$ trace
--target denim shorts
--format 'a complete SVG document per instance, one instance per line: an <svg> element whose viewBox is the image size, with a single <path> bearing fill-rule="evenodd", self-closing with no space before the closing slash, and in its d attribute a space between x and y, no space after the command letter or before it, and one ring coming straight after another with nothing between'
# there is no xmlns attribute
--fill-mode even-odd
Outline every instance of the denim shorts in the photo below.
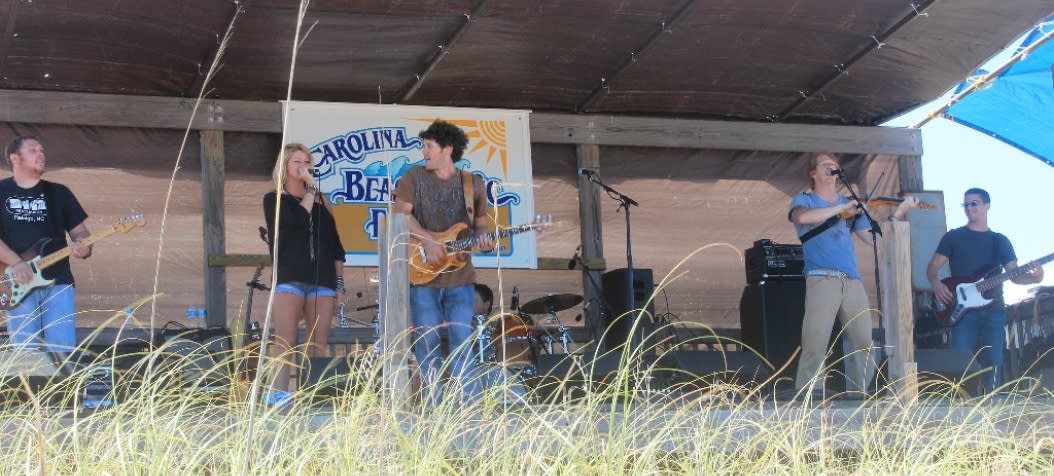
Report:
<svg viewBox="0 0 1054 476"><path fill-rule="evenodd" d="M290 282L277 284L273 289L273 293L283 293L294 294L302 298L321 297L336 297L336 292L332 289L312 284L301 282Z"/></svg>

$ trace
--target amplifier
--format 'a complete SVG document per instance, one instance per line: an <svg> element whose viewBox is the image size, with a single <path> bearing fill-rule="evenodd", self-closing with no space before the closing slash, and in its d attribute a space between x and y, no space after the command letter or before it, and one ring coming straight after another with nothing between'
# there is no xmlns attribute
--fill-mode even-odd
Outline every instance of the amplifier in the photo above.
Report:
<svg viewBox="0 0 1054 476"><path fill-rule="evenodd" d="M793 277L803 277L804 257L802 246L798 244L781 244L775 243L768 239L762 239L754 242L753 247L746 250L745 255L745 263L746 279L748 283L754 283L772 278Z"/></svg>

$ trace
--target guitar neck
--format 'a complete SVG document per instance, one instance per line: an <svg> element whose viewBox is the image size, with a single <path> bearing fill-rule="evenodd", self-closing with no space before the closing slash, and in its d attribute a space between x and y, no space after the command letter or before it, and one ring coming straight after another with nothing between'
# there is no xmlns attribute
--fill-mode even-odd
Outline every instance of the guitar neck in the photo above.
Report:
<svg viewBox="0 0 1054 476"><path fill-rule="evenodd" d="M446 244L446 248L447 252L456 252L468 250L478 245L480 236L476 235L468 237L450 242ZM531 229L532 225L523 225L515 227L504 228L496 232L492 232L485 234L492 240L496 240L517 234Z"/></svg>
<svg viewBox="0 0 1054 476"><path fill-rule="evenodd" d="M52 253L40 259L37 263L37 268L43 270L53 265L59 261L66 258L71 254L72 250L71 246L67 246L62 249ZM90 245L99 240L111 235L117 231L117 227L112 227L91 235L80 242L85 245Z"/></svg>
<svg viewBox="0 0 1054 476"><path fill-rule="evenodd" d="M1033 265L1040 266L1054 259L1054 253L1052 253L1028 263L1015 269L987 279L977 284L977 289L982 292L986 292L1000 285L1004 282L1025 274L1030 270Z"/></svg>

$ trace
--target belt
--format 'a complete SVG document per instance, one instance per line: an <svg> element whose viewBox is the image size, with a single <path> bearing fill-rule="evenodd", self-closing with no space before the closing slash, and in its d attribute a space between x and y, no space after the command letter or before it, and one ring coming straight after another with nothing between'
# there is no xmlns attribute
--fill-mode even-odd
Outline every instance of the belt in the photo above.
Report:
<svg viewBox="0 0 1054 476"><path fill-rule="evenodd" d="M818 269L816 270L811 270L804 273L808 276L818 276L831 277L845 279L852 279L848 274L841 271L826 269Z"/></svg>

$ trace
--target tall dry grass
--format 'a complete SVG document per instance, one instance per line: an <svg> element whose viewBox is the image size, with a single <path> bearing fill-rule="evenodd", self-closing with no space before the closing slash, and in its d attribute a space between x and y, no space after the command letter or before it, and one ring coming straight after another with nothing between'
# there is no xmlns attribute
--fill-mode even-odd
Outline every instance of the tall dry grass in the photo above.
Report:
<svg viewBox="0 0 1054 476"><path fill-rule="evenodd" d="M362 471L374 474L702 474L714 472L746 474L1047 473L1052 462L1054 409L1047 394L1029 390L1022 380L1007 397L965 397L956 383L931 381L917 401L903 401L890 396L865 400L777 400L761 381L732 384L717 381L688 389L670 390L671 373L661 365L624 366L601 387L559 381L571 389L540 404L537 396L522 395L520 382L497 383L480 397L466 401L456 383L447 386L442 404L399 409L383 406L377 370L385 355L363 354L352 360L356 378L348 393L323 397L326 385L302 387L290 409L249 404L247 371L258 361L247 347L208 356L171 341L131 357L104 352L70 366L71 374L36 389L40 377L9 377L0 394L0 467L6 473L71 474L345 474ZM100 364L113 367L113 406L92 410L83 407L84 389ZM9 351L0 355L0 371L15 375L25 362Z"/></svg>

